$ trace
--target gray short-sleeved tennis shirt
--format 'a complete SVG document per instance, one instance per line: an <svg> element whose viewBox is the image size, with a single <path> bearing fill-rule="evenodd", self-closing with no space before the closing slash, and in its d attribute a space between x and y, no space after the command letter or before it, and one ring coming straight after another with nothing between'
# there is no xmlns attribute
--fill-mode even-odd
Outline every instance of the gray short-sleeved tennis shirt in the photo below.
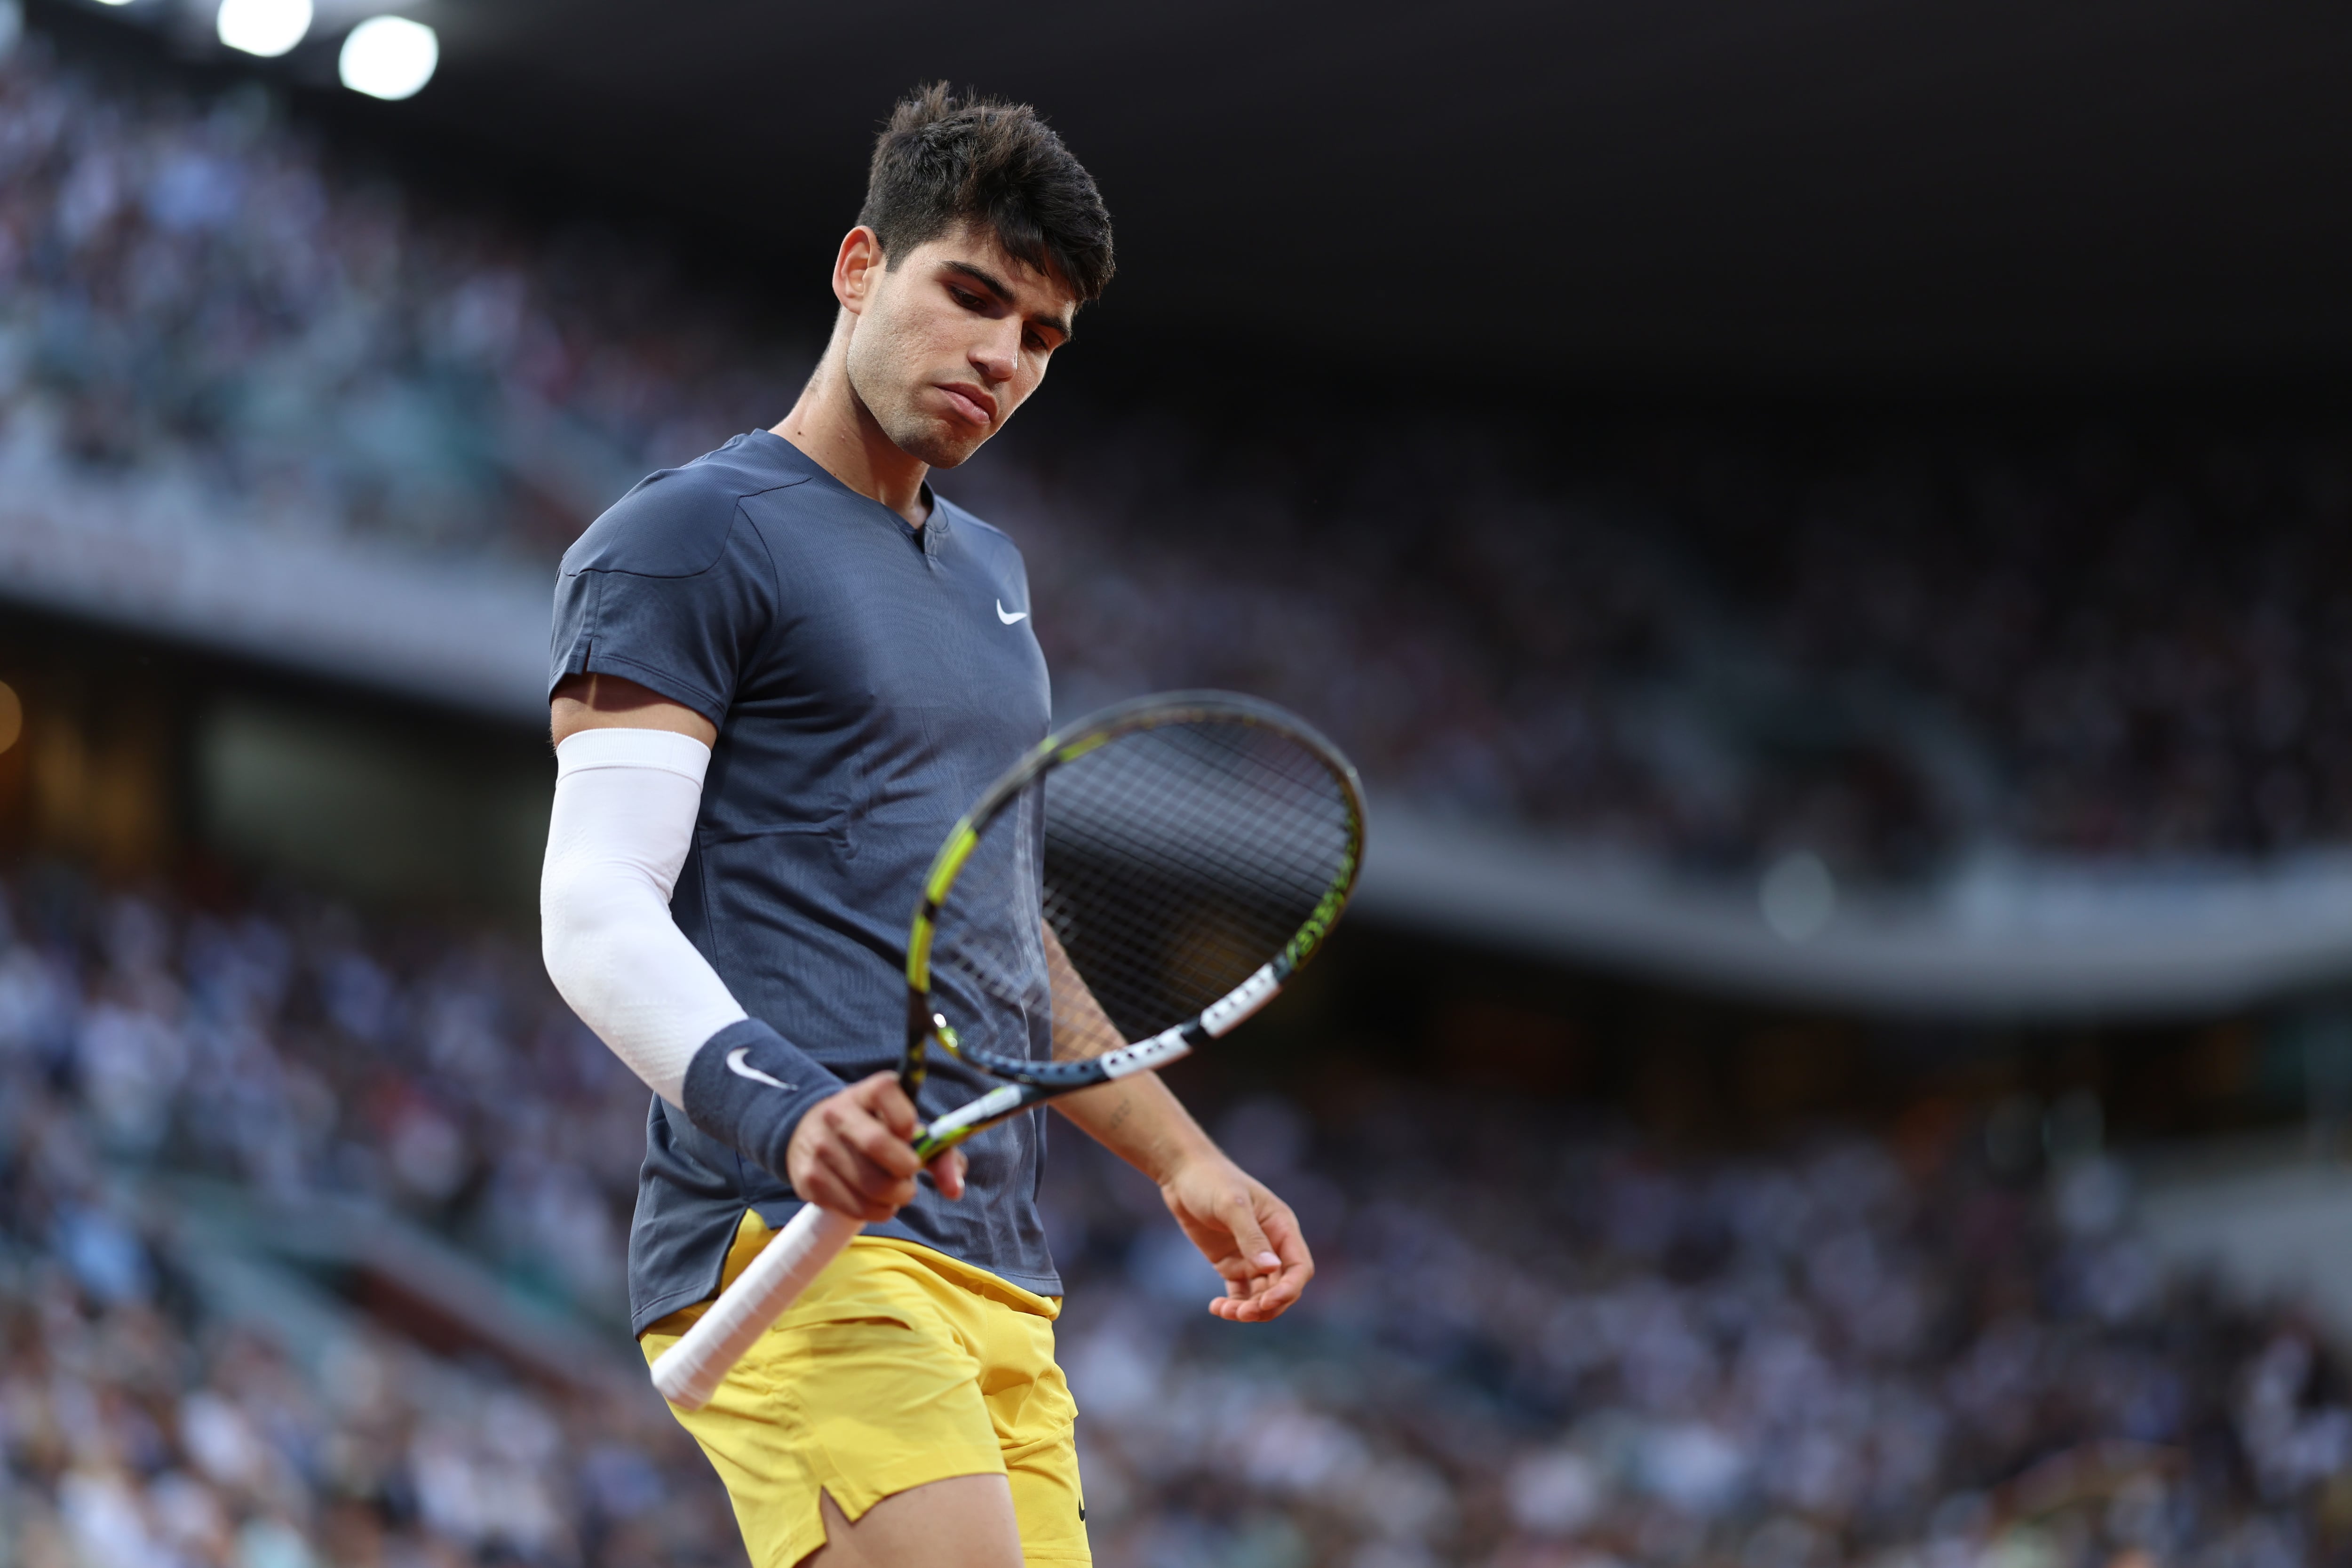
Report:
<svg viewBox="0 0 2352 1568"><path fill-rule="evenodd" d="M941 499L921 530L837 481L787 440L761 430L642 482L599 518L565 554L556 592L551 679L597 671L631 679L704 715L719 728L690 851L672 898L675 921L750 1013L846 1081L896 1065L904 1032L903 945L926 868L955 820L992 780L1048 731L1049 689L1019 551L1003 532ZM747 1205L777 1226L801 1205L784 1181L691 1125L681 1109L655 1100L630 1247L632 1318L636 1330L714 1291L733 1231ZM1044 1141L1042 1109L972 1139L965 1197L950 1204L925 1184L913 1204L875 1232L920 1242L1042 1294L1060 1291L1035 1205ZM920 1110L933 1117L986 1087L962 1068L936 1065Z"/></svg>

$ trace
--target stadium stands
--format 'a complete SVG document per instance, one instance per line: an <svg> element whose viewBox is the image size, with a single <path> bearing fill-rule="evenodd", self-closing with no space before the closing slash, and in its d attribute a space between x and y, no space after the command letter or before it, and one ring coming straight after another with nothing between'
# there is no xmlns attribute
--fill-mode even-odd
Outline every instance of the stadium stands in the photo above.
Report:
<svg viewBox="0 0 2352 1568"><path fill-rule="evenodd" d="M1364 906L1526 941L1708 980L1939 1016L2233 1007L2340 976L2351 939L2352 695L2346 546L2352 446L2333 424L2005 430L1964 419L1591 422L1559 449L1456 420L1362 436L1299 416L1272 443L1144 416L1080 417L941 483L1021 533L1065 710L1154 686L1227 684L1293 703L1366 762L1382 816ZM1045 1199L1072 1293L1061 1339L1080 1404L1094 1541L1106 1568L1622 1568L1656 1563L1774 1568L2268 1568L2339 1559L2352 1535L2352 1376L2315 1317L2227 1295L2140 1230L2131 1171L2098 1148L2093 1106L2018 1124L2012 1110L1925 1101L1893 1128L1709 1154L1671 1148L1586 1106L1447 1093L1377 1076L1215 1107L1219 1137L1299 1205L1323 1269L1301 1310L1265 1330L1209 1321L1210 1278L1139 1177L1057 1130ZM740 1568L722 1494L629 1363L618 1294L646 1094L555 1001L527 947L445 924L372 921L304 896L128 895L39 864L0 884L0 1568ZM541 233L352 171L251 86L205 100L59 62L37 36L0 64L0 594L539 721L546 577L563 542L637 475L774 417L809 353L618 239ZM1754 878L1807 854L1829 890L1801 937L1755 909ZM2191 1216L2228 1230L2243 1200Z"/></svg>
<svg viewBox="0 0 2352 1568"><path fill-rule="evenodd" d="M1274 1329L1234 1329L1200 1312L1213 1282L1142 1182L1073 1135L1055 1134L1047 1214L1072 1289L1062 1336L1083 1414L1091 1520L1104 1562L1156 1565L1471 1563L1506 1568L1676 1562L1923 1568L1981 1560L2299 1563L2343 1531L2352 1427L2343 1372L2304 1319L2228 1305L2134 1235L2126 1173L2095 1150L2095 1116L2061 1107L2047 1142L1927 1103L1882 1142L1853 1136L1740 1158L1684 1158L1546 1106L1371 1080L1329 1087L1315 1110L1262 1096L1223 1111L1220 1136L1297 1202L1323 1268L1306 1305ZM33 1566L728 1563L723 1501L644 1387L553 1386L493 1357L429 1352L380 1295L331 1295L281 1270L263 1289L223 1287L218 1232L160 1224L152 1193L189 1193L200 1178L351 1206L352 1230L423 1228L467 1247L524 1293L565 1302L617 1342L614 1288L644 1093L561 1009L522 950L429 927L373 931L326 907L197 909L98 892L52 868L10 887L0 960L0 1153L5 1159L0 1438L18 1562ZM310 1334L286 1312L310 1297L341 1327Z"/></svg>
<svg viewBox="0 0 2352 1568"><path fill-rule="evenodd" d="M2352 679L2343 664L2342 528L2352 489L2343 429L2267 425L2249 437L2160 424L2028 437L1944 418L1748 434L1724 423L1584 425L1573 444L1459 425L1385 431L1376 450L1293 409L1276 441L1239 441L1145 416L992 457L946 483L1022 533L1066 708L1155 685L1235 685L1286 700L1329 726L1392 798L1431 813L1553 827L1684 868L1748 875L1794 849L1816 854L1844 881L1919 880L1997 850L2173 861L2271 856L2352 830ZM18 592L239 644L530 705L527 645L478 628L536 619L534 582L566 538L638 474L776 416L809 354L614 240L541 235L346 171L248 88L206 103L87 76L47 58L36 38L0 70L0 468L9 482L0 547ZM468 583L465 616L411 614L433 596L346 540L400 544ZM76 540L100 541L112 571L60 564ZM245 560L261 607L242 609L220 590ZM451 658L512 663L469 683ZM366 583L391 583L373 620Z"/></svg>
<svg viewBox="0 0 2352 1568"><path fill-rule="evenodd" d="M124 474L185 494L193 510L231 512L295 534L358 531L457 552L547 553L642 471L647 453L687 457L729 434L773 388L745 389L748 357L730 347L731 321L696 321L686 294L616 244L549 247L495 224L436 212L394 185L341 174L252 88L203 104L105 84L47 64L36 38L6 68L0 146L7 189L0 273L7 279L10 458L33 470L58 463Z"/></svg>
<svg viewBox="0 0 2352 1568"><path fill-rule="evenodd" d="M716 1480L627 1366L617 1331L618 1240L643 1122L643 1095L509 953L436 938L414 950L424 969L397 973L347 926L194 915L134 898L100 902L59 872L18 883L0 938L0 1157L7 1164L0 1233L0 1308L11 1347L0 1373L5 1561L30 1568L297 1568L331 1563L406 1568L475 1562L635 1565L740 1563ZM423 1226L468 1241L520 1288L600 1315L616 1357L560 1383L478 1351L453 1358L365 1315L303 1272L239 1250L175 1210L199 1173L267 1198L340 1194L370 1232Z"/></svg>
<svg viewBox="0 0 2352 1568"><path fill-rule="evenodd" d="M1311 1124L1283 1101L1247 1102L1223 1120L1225 1138L1299 1198L1325 1268L1302 1310L1259 1339L1192 1321L1203 1272L1155 1230L1133 1231L1153 1197L1066 1145L1055 1214L1065 1251L1104 1230L1086 1257L1123 1260L1117 1276L1074 1284L1065 1331L1107 1556L1124 1562L1579 1564L1684 1563L1932 1568L1997 1562L2310 1563L2337 1537L2334 1498L2352 1436L2340 1372L2314 1329L2289 1315L2229 1308L2197 1280L2166 1273L2124 1222L2128 1179L2084 1146L2043 1177L1993 1163L2020 1156L1970 1121L1921 1115L1885 1144L1852 1139L1748 1159L1671 1160L1633 1140L1559 1139L1556 1114L1397 1087Z"/></svg>

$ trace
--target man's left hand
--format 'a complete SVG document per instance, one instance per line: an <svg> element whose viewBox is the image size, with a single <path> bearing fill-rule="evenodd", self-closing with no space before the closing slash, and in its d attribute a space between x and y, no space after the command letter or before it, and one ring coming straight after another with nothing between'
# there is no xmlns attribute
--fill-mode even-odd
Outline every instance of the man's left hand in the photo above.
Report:
<svg viewBox="0 0 2352 1568"><path fill-rule="evenodd" d="M1178 1224L1225 1281L1227 1294L1208 1303L1212 1313L1235 1322L1263 1322L1278 1317L1298 1300L1316 1268L1290 1206L1222 1154L1206 1154L1181 1166L1160 1184L1162 1197Z"/></svg>

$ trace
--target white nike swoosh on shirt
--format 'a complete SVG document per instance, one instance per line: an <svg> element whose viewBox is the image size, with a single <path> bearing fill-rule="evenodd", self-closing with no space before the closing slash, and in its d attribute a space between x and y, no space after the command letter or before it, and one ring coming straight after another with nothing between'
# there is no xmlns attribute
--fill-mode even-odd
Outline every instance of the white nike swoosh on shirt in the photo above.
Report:
<svg viewBox="0 0 2352 1568"><path fill-rule="evenodd" d="M782 1089L790 1090L792 1086L756 1068L747 1065L748 1047L737 1047L730 1052L725 1058L728 1068L739 1076Z"/></svg>
<svg viewBox="0 0 2352 1568"><path fill-rule="evenodd" d="M996 611L1002 623L1010 626L1028 617L1029 611L1013 612L1006 611L1000 599L996 603Z"/></svg>

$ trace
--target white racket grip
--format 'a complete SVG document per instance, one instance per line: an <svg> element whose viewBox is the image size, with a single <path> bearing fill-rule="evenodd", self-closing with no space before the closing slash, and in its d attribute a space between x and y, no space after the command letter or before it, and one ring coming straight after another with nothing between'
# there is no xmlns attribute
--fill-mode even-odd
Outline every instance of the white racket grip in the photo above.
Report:
<svg viewBox="0 0 2352 1568"><path fill-rule="evenodd" d="M864 1223L808 1203L791 1219L678 1341L655 1361L650 1373L657 1391L675 1406L690 1411L704 1408L733 1366L862 1229Z"/></svg>

